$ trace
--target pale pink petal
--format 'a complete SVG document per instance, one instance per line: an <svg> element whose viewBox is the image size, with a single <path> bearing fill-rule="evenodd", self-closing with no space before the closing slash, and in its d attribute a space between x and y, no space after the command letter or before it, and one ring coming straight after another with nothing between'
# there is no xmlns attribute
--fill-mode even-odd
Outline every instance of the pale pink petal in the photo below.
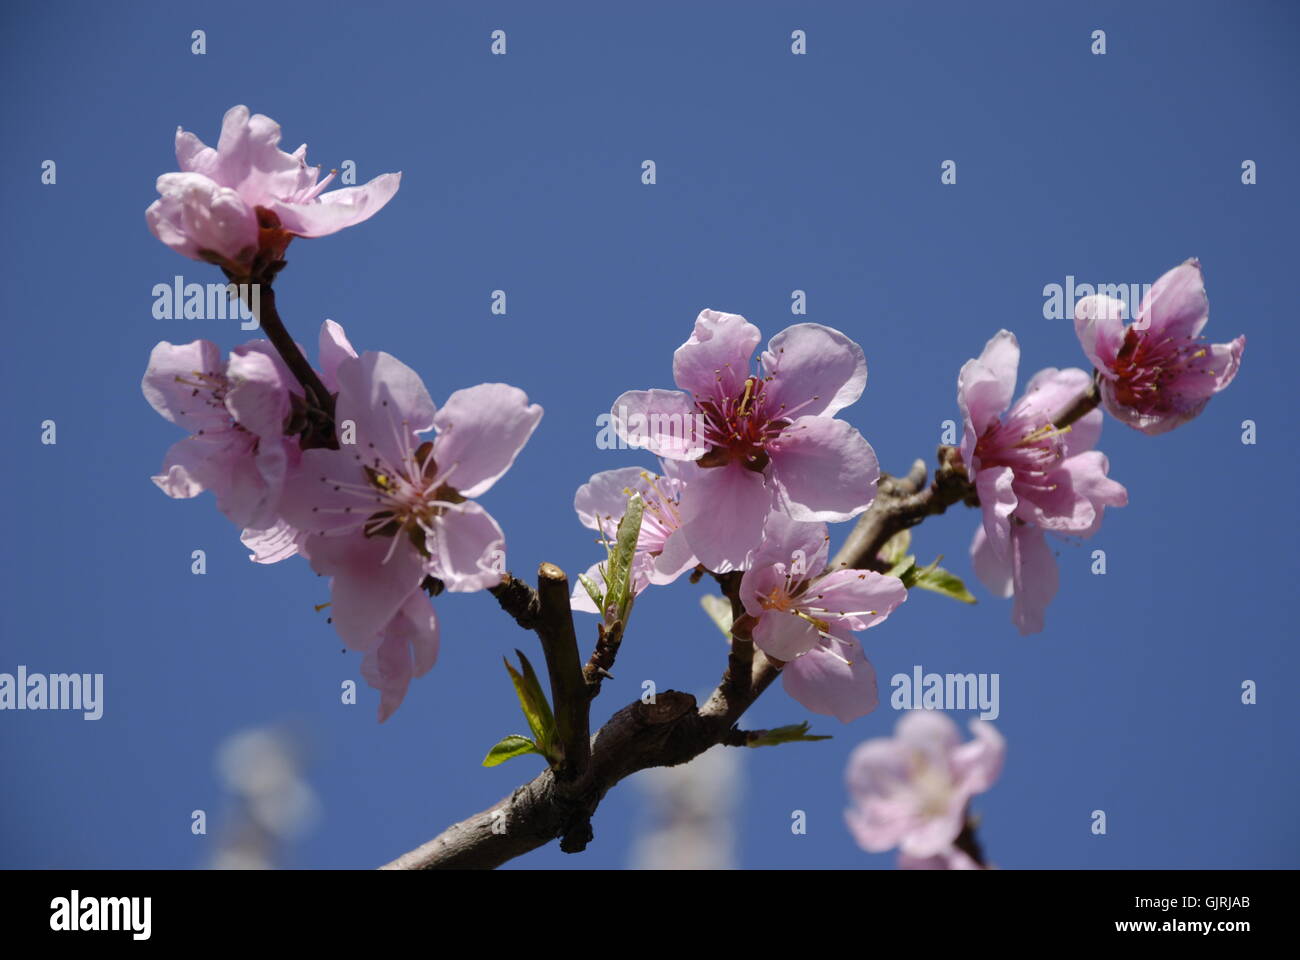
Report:
<svg viewBox="0 0 1300 960"><path fill-rule="evenodd" d="M268 353L245 346L232 351L226 370L232 384L226 395L226 406L239 424L264 440L277 441L284 436L284 427L291 411L289 376Z"/></svg>
<svg viewBox="0 0 1300 960"><path fill-rule="evenodd" d="M487 383L455 391L434 417L433 423L438 432L433 451L440 479L465 497L477 497L487 491L511 466L541 419L544 410L538 405L529 403L524 390L502 383Z"/></svg>
<svg viewBox="0 0 1300 960"><path fill-rule="evenodd" d="M319 371L322 383L330 393L338 393L337 372L338 366L345 359L359 356L348 339L342 326L334 321L327 319L321 326L318 343Z"/></svg>
<svg viewBox="0 0 1300 960"><path fill-rule="evenodd" d="M160 198L146 209L146 223L156 237L177 252L194 260L205 260L205 253L212 253L231 261L242 262L251 258L258 241L258 227L254 211L236 191L218 185L203 175L194 173L172 173L160 176L156 182Z"/></svg>
<svg viewBox="0 0 1300 960"><path fill-rule="evenodd" d="M735 397L742 393L744 381L750 376L750 360L761 338L759 329L739 315L704 310L697 317L692 335L674 354L673 366L674 380L678 387L702 399L720 396Z"/></svg>
<svg viewBox="0 0 1300 960"><path fill-rule="evenodd" d="M982 510L982 525L988 539L988 546L997 556L1011 558L1011 517L1019 503L1013 488L1015 477L1013 468L1006 466L981 470L976 476L976 487Z"/></svg>
<svg viewBox="0 0 1300 960"><path fill-rule="evenodd" d="M1074 322L1076 334L1085 353L1095 368L1102 371L1104 375L1112 372L1116 358L1125 336L1123 319L1128 308L1124 302L1105 295L1093 295L1081 299L1076 306Z"/></svg>
<svg viewBox="0 0 1300 960"><path fill-rule="evenodd" d="M767 449L771 457L770 473L782 505L795 520L838 522L850 519L867 509L874 499L879 467L874 451L862 435L846 421L812 416L796 418Z"/></svg>
<svg viewBox="0 0 1300 960"><path fill-rule="evenodd" d="M1035 527L1017 524L1012 531L1015 595L1012 620L1023 636L1043 631L1045 622L1045 611L1059 588L1059 572L1054 555L1041 530Z"/></svg>
<svg viewBox="0 0 1300 960"><path fill-rule="evenodd" d="M880 852L896 847L917 821L916 810L909 785L911 774L911 753L901 742L892 738L873 738L857 746L850 756L846 769L846 781L853 804L845 813L846 823L858 844L868 852Z"/></svg>
<svg viewBox="0 0 1300 960"><path fill-rule="evenodd" d="M338 423L351 420L355 425L355 444L341 447L368 463L376 454L392 465L402 464L421 441L414 435L433 426L436 409L419 375L403 363L387 353L368 351L355 360L343 359L337 367L339 393L336 408Z"/></svg>
<svg viewBox="0 0 1300 960"><path fill-rule="evenodd" d="M404 699L412 676L410 644L398 635L384 635L376 649L366 653L359 668L369 686L379 691L381 696L377 719L382 724L394 713Z"/></svg>
<svg viewBox="0 0 1300 960"><path fill-rule="evenodd" d="M1197 338L1208 320L1208 304L1201 267L1196 259L1192 258L1162 275L1155 283L1143 301L1133 326L1147 337L1181 339Z"/></svg>
<svg viewBox="0 0 1300 960"><path fill-rule="evenodd" d="M476 503L469 501L448 508L435 522L436 535L428 546L432 555L430 566L433 575L444 582L449 592L470 592L489 588L500 584L505 570L504 535L492 516Z"/></svg>
<svg viewBox="0 0 1300 960"><path fill-rule="evenodd" d="M956 725L946 713L933 710L913 710L904 714L898 721L895 732L897 741L910 750L919 751L932 762L946 764L947 755L960 741L960 733Z"/></svg>
<svg viewBox="0 0 1300 960"><path fill-rule="evenodd" d="M965 852L953 847L925 857L919 857L900 852L897 864L899 869L912 870L978 870L983 868Z"/></svg>
<svg viewBox="0 0 1300 960"><path fill-rule="evenodd" d="M1089 389L1093 375L1079 368L1046 368L1036 373L1027 384L1024 393L1011 409L1008 419L1017 418L1029 423L1047 423L1055 421L1071 404ZM1097 418L1096 434L1100 434L1100 417ZM1091 446L1078 445L1079 450L1087 449Z"/></svg>
<svg viewBox="0 0 1300 960"><path fill-rule="evenodd" d="M379 722L385 722L403 701L411 679L426 674L435 664L439 648L439 630L436 615L422 591L413 592L384 630L379 645L365 655L360 670L370 686L380 691L381 699L378 715Z"/></svg>
<svg viewBox="0 0 1300 960"><path fill-rule="evenodd" d="M987 791L1000 775L1005 757L1006 745L1005 738L993 725L979 718L975 718L969 723L974 739L956 747L951 754L952 773L959 793L966 797Z"/></svg>
<svg viewBox="0 0 1300 960"><path fill-rule="evenodd" d="M1100 525L1104 507L1122 507L1127 505L1128 499L1126 487L1108 477L1109 461L1101 451L1091 450L1062 461L1061 469L1069 475L1069 487L1077 494L1087 499L1094 509L1093 523L1073 531L1081 536L1090 536Z"/></svg>
<svg viewBox="0 0 1300 960"><path fill-rule="evenodd" d="M361 186L349 187L324 193L314 200L302 204L275 200L269 205L279 217L283 228L289 232L304 237L322 237L367 220L385 206L396 193L400 185L401 173L385 173Z"/></svg>
<svg viewBox="0 0 1300 960"><path fill-rule="evenodd" d="M1010 597L1013 592L1013 559L1009 550L1001 555L994 549L982 524L977 526L971 546L972 565L978 578L993 595L1004 598Z"/></svg>
<svg viewBox="0 0 1300 960"><path fill-rule="evenodd" d="M773 511L764 524L762 543L754 552L749 565L753 568L782 563L797 579L810 579L822 572L829 555L829 536L825 523L796 521L783 511Z"/></svg>
<svg viewBox="0 0 1300 960"><path fill-rule="evenodd" d="M769 657L789 662L815 648L820 640L817 628L791 611L771 609L764 611L752 631L753 642Z"/></svg>
<svg viewBox="0 0 1300 960"><path fill-rule="evenodd" d="M813 323L795 324L773 337L762 357L765 373L772 378L765 387L766 409L773 416L830 416L859 399L867 383L867 366L862 348L838 330Z"/></svg>
<svg viewBox="0 0 1300 960"><path fill-rule="evenodd" d="M877 682L874 669L857 642L851 638L836 638L814 648L786 665L782 670L783 686L788 694L812 712L832 716L845 724L872 711L878 706Z"/></svg>
<svg viewBox="0 0 1300 960"><path fill-rule="evenodd" d="M700 470L683 492L680 509L687 538L692 550L708 570L740 569L751 550L760 544L764 524L772 507L772 496L761 475L734 463L726 466Z"/></svg>
<svg viewBox="0 0 1300 960"><path fill-rule="evenodd" d="M664 542L661 552L652 558L652 565L649 575L649 582L660 585L671 583L682 574L698 565L698 561L683 530L679 529L671 533Z"/></svg>
<svg viewBox="0 0 1300 960"><path fill-rule="evenodd" d="M639 467L626 467L596 473L576 491L574 502L574 507L582 524L589 529L604 532L606 536L612 538L619 522L625 512L630 493L639 490L644 484L647 471Z"/></svg>
<svg viewBox="0 0 1300 960"><path fill-rule="evenodd" d="M151 478L169 497L189 498L204 490L211 490L216 496L218 509L238 527L265 527L275 523L279 491L270 488L252 456L252 436L228 431L221 434L188 437L172 445L165 458L161 474Z"/></svg>
<svg viewBox="0 0 1300 960"><path fill-rule="evenodd" d="M645 391L627 391L616 400L611 411L611 422L618 437L634 449L646 449L659 456L672 460L696 460L710 449L700 424L700 415L689 396L683 392L658 389Z"/></svg>
<svg viewBox="0 0 1300 960"><path fill-rule="evenodd" d="M822 620L837 620L850 630L862 630L875 626L884 620L908 598L908 591L900 579L875 572L851 569L832 572L815 581L798 601L799 608Z"/></svg>
<svg viewBox="0 0 1300 960"><path fill-rule="evenodd" d="M963 460L970 465L974 444L1010 405L1014 392L1020 352L1017 340L1012 333L1002 330L988 341L980 357L964 364L958 377L958 400L967 428L962 447Z"/></svg>
<svg viewBox="0 0 1300 960"><path fill-rule="evenodd" d="M198 340L177 346L163 340L153 348L142 384L143 395L157 413L190 433L225 428L229 422L228 411L220 404L213 401L211 390L200 375L219 377L225 374L220 351L215 344L206 340Z"/></svg>
<svg viewBox="0 0 1300 960"><path fill-rule="evenodd" d="M317 573L332 578L330 615L338 633L348 647L355 650L368 651L378 647L381 633L420 585L425 575L424 565L418 553L408 544L398 543L394 549L393 538L350 536L342 537L310 536L299 547Z"/></svg>
<svg viewBox="0 0 1300 960"><path fill-rule="evenodd" d="M245 529L241 534L241 541L245 547L253 551L249 559L255 563L268 564L275 563L298 554L299 532L280 518L272 527L264 529Z"/></svg>

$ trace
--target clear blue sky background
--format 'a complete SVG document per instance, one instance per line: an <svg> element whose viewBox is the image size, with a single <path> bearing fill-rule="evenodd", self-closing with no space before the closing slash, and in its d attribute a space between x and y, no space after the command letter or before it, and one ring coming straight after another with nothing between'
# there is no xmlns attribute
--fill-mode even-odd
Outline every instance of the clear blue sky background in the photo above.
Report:
<svg viewBox="0 0 1300 960"><path fill-rule="evenodd" d="M670 359L702 307L744 313L770 336L791 322L790 291L808 291L808 319L840 328L864 345L871 374L865 397L847 413L891 471L933 454L942 421L956 415L956 371L1002 326L1023 344L1022 382L1039 367L1084 364L1069 322L1043 319L1043 285L1066 279L1140 284L1195 254L1207 269L1212 339L1250 338L1239 379L1190 427L1153 439L1108 421L1101 444L1131 499L1087 546L1061 546L1062 587L1042 636L1018 637L1007 604L983 593L973 609L924 593L863 638L882 680L908 670L999 672L1008 761L1001 782L976 802L989 855L1004 867L1299 867L1296 676L1295 323L1298 8L1288 3L956 3L352 4L5 3L2 28L3 368L5 535L0 670L104 672L107 709L98 723L57 712L0 713L0 866L181 867L203 864L217 839L191 835L189 811L223 809L212 753L226 735L254 724L287 723L306 734L325 818L290 854L295 867L372 867L491 803L538 770L536 757L482 770L486 747L522 725L500 656L537 646L483 594L441 597L442 659L383 727L366 686L356 707L339 705L339 684L360 674L320 613L327 589L302 562L256 567L210 499L170 502L148 480L179 433L147 407L138 385L154 343L209 337L228 349L245 339L235 323L153 320L151 287L178 274L206 283L220 276L163 248L143 224L178 123L215 144L223 110L240 102L281 122L288 150L306 140L313 163L356 162L361 179L401 169L402 191L375 219L330 239L295 242L277 290L287 324L306 343L327 316L343 323L357 347L389 350L421 372L437 402L457 388L497 379L522 386L547 414L514 469L483 500L507 532L510 567L525 575L546 559L577 573L595 556L570 507L574 489L596 471L646 460L595 448L595 419L623 389L670 385ZM743 867L882 867L894 857L860 853L842 825L844 760L858 741L889 732L898 716L887 706L849 726L811 717L833 741L751 752L739 832ZM686 581L644 595L596 720L637 696L642 681L697 692L720 676L725 648ZM625 865L639 797L625 785L599 808L594 846L578 857L548 847L516 862L521 867ZM960 509L917 530L917 547L967 577L975 512ZM763 727L811 718L777 688L747 718ZM1089 574L1092 547L1108 551L1109 574ZM508 55L489 55L489 32L507 30ZM508 316L488 312L495 288L508 291ZM45 418L58 421L57 446L39 444ZM1108 812L1108 835L1090 834L1092 810ZM807 30L808 55L790 54L794 28ZM189 53L193 29L207 30L207 55ZM957 186L939 184L945 159L958 161ZM193 549L207 550L208 574L190 574ZM1239 703L1245 679L1259 683L1258 705ZM1240 184L1244 159L1257 161L1259 184ZM1089 54L1095 28L1107 31L1107 55ZM1258 445L1239 442L1246 418L1258 422ZM792 810L807 811L807 835L790 832ZM658 184L640 183L644 159L657 161ZM40 184L45 159L57 161L57 185Z"/></svg>

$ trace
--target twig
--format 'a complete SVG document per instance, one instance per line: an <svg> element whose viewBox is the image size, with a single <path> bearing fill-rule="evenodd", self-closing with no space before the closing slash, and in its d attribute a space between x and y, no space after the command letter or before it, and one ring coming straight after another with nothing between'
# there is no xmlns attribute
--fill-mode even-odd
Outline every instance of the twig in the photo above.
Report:
<svg viewBox="0 0 1300 960"><path fill-rule="evenodd" d="M551 563L542 563L539 568L538 583L539 616L534 628L540 639L548 667L558 737L563 756L558 772L561 779L570 781L578 779L584 774L590 758L589 739L589 698L579 656L570 603L568 579L561 569Z"/></svg>

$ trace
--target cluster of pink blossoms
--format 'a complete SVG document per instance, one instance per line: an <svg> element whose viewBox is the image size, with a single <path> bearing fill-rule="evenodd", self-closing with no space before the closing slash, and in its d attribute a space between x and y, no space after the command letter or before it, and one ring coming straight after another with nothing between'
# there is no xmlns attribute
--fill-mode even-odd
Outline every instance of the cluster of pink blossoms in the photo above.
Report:
<svg viewBox="0 0 1300 960"><path fill-rule="evenodd" d="M256 340L237 348L223 361L219 348L209 341L155 346L143 382L144 396L159 413L191 434L173 445L155 482L169 497L188 498L212 490L220 510L238 527L256 562L273 563L301 553L317 573L331 578L331 619L347 647L363 653L362 676L381 693L380 722L400 706L412 677L426 674L437 658L440 631L429 597L441 591L466 592L497 586L505 570L504 535L492 516L474 501L508 470L543 415L521 390L504 384L484 384L455 392L437 409L417 373L386 352L355 353L340 325L327 320L321 328L316 375L334 400L337 447L303 449L299 438L305 391L268 340ZM305 146L291 155L278 150L279 128L273 121L237 106L226 114L218 150L205 147L191 133L178 133L177 153L183 172L159 178L160 199L145 214L150 227L169 247L196 259L213 260L232 270L245 269L262 253L256 210L270 210L290 236L321 236L366 219L397 191L398 175L386 175L363 187L322 194L317 169L305 166Z"/></svg>
<svg viewBox="0 0 1300 960"><path fill-rule="evenodd" d="M740 316L705 309L696 319L693 334L674 354L673 371L678 390L629 391L615 400L611 415L615 430L628 445L645 448L661 457L661 476L633 467L599 473L577 491L575 507L583 524L611 540L631 493L639 493L646 505L632 570L634 590L667 583L698 565L717 574L744 571L740 591L756 645L771 659L785 664L782 674L786 691L810 710L848 721L872 711L878 703L875 674L853 634L880 623L908 597L899 579L861 570L827 571L827 523L852 519L872 504L879 471L874 451L858 431L834 415L860 398L866 383L866 361L861 347L837 330L813 323L795 324L773 337L754 368L753 355L761 339L760 330ZM580 587L574 594L573 608L597 613L595 606Z"/></svg>
<svg viewBox="0 0 1300 960"><path fill-rule="evenodd" d="M1046 534L1089 537L1099 529L1104 508L1127 504L1126 488L1108 477L1108 458L1095 448L1104 421L1100 408L1070 419L1069 409L1087 393L1095 376L1080 369L1044 369L1033 376L1021 398L1013 405L1020 350L1014 335L1003 330L989 341L980 357L964 364L958 379L958 398L965 424L960 456L978 493L983 519L970 546L975 574L994 595L1014 598L1012 619L1023 635L1042 631L1046 609L1058 588L1058 569ZM1167 432L1199 415L1212 396L1226 388L1237 374L1245 344L1244 335L1227 344L1205 344L1199 336L1208 320L1208 305L1200 265L1194 258L1161 276L1144 299L1132 326L1124 327L1125 303L1103 295L1086 297L1077 305L1075 327L1085 353L1095 366L1101 404L1116 419L1149 435Z"/></svg>

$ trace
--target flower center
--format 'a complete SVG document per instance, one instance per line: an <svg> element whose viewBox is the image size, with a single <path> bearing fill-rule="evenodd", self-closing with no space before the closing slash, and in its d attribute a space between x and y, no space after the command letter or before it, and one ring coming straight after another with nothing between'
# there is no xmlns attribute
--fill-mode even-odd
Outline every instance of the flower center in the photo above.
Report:
<svg viewBox="0 0 1300 960"><path fill-rule="evenodd" d="M1170 382L1189 370L1215 375L1217 371L1209 367L1213 357L1202 341L1168 338L1157 340L1129 326L1114 365L1116 398L1123 405L1146 411L1168 410L1171 406L1176 392L1168 389Z"/></svg>
<svg viewBox="0 0 1300 960"><path fill-rule="evenodd" d="M214 430L200 427L196 432L196 436L200 436L229 431L235 431L246 434L251 437L255 448L257 440L249 431L235 420L224 402L232 385L225 373L192 371L188 378L177 375L174 379L176 383L191 387L191 398L198 404L208 408L214 416L223 421L224 425Z"/></svg>
<svg viewBox="0 0 1300 960"><path fill-rule="evenodd" d="M1064 436L1071 428L1058 428L1049 421L1038 421L1015 418L1005 422L995 421L976 442L975 453L981 470L991 467L1011 466L1017 483L1032 483L1043 478L1061 462L1065 453Z"/></svg>
<svg viewBox="0 0 1300 960"><path fill-rule="evenodd" d="M384 562L391 558L403 534L426 560L432 555L432 546L438 535L437 519L447 511L465 500L447 481L454 468L440 471L433 457L433 442L427 441L412 450L408 434L401 462L391 463L376 452L367 463L359 453L354 455L360 466L364 482L359 482L321 477L321 482L331 486L335 492L357 499L356 505L312 509L318 513L355 515L355 521L332 530L329 535L340 535L360 529L365 537L390 537L393 541Z"/></svg>
<svg viewBox="0 0 1300 960"><path fill-rule="evenodd" d="M945 770L932 763L923 751L914 750L911 759L911 781L919 803L919 814L926 818L934 818L946 814L951 801L953 786L951 779Z"/></svg>

